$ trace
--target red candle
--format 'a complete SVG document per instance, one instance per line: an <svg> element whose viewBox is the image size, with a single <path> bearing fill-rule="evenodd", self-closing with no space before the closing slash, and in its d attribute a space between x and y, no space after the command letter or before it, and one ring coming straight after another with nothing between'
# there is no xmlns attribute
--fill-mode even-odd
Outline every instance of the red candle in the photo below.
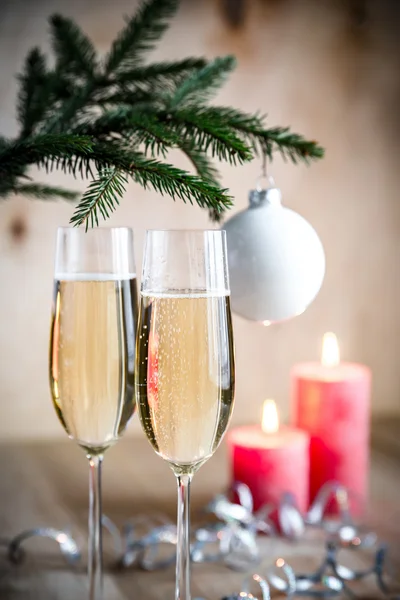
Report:
<svg viewBox="0 0 400 600"><path fill-rule="evenodd" d="M353 512L361 512L365 507L367 495L369 456L370 389L371 381L370 370L364 365L340 362L338 345L334 334L325 334L321 363L305 363L296 365L292 371L292 394L293 424L310 434L310 498L312 502L323 484L329 481L338 481L353 492L351 506Z"/></svg>
<svg viewBox="0 0 400 600"><path fill-rule="evenodd" d="M290 492L295 495L300 511L305 511L308 507L309 455L309 435L303 431L290 427L279 427L278 415L274 401L268 399L264 404L262 426L244 426L233 429L227 434L227 441L231 457L232 475L233 481L245 483L251 490L253 497L255 510L267 503L278 505L283 493Z"/></svg>

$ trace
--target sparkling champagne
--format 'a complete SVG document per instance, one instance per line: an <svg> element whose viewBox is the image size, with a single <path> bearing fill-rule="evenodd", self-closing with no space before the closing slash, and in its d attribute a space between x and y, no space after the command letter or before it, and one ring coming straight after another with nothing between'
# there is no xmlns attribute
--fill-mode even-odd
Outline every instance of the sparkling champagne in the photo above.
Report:
<svg viewBox="0 0 400 600"><path fill-rule="evenodd" d="M193 473L211 456L219 444L230 420L234 397L234 354L231 316L228 295L211 295L207 293L187 293L179 292L156 295L142 295L137 338L136 365L136 397L139 414L145 432L157 453L169 462L175 473Z"/></svg>
<svg viewBox="0 0 400 600"><path fill-rule="evenodd" d="M50 344L50 378L52 397L57 414L66 432L91 454L99 454L116 441L123 431L135 408L134 388L135 338L137 315L136 278L119 279L118 275L96 274L70 275L56 277L54 288L54 303Z"/></svg>

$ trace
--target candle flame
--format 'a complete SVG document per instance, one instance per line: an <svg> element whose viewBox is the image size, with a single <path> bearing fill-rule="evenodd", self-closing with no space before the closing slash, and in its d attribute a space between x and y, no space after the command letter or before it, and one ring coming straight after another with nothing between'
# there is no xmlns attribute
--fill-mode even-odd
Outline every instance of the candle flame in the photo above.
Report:
<svg viewBox="0 0 400 600"><path fill-rule="evenodd" d="M264 401L263 407L262 422L261 428L264 433L276 433L279 429L279 419L276 405L275 401L271 399L268 399Z"/></svg>
<svg viewBox="0 0 400 600"><path fill-rule="evenodd" d="M340 353L337 338L335 334L331 332L328 332L324 334L323 340L321 362L322 365L328 367L334 367L340 364Z"/></svg>

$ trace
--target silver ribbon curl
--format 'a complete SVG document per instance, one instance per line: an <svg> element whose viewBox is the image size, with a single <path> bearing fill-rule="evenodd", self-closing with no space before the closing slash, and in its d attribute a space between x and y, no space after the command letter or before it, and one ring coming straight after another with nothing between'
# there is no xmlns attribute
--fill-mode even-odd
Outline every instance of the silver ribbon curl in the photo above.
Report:
<svg viewBox="0 0 400 600"><path fill-rule="evenodd" d="M345 593L355 596L348 586L353 582L373 574L378 588L390 600L400 600L400 595L393 593L385 578L387 563L387 547L378 544L376 534L354 523L351 516L348 490L338 483L332 482L322 487L308 513L302 515L292 495L284 493L278 506L267 505L254 512L252 496L248 486L237 482L226 495L218 495L203 509L203 515L215 517L212 523L208 522L192 530L191 559L196 563L221 561L227 566L236 570L250 571L263 560L257 538L260 533L273 537L279 535L271 516L276 513L281 535L291 540L302 540L309 529L319 530L326 545L325 556L319 568L312 574L296 574L293 568L282 558L277 559L264 575L256 573L245 578L241 592L228 598L237 600L243 598L255 598L250 589L252 584L257 586L257 593L262 600L270 600L270 589L274 588L287 598L302 596L321 598L335 597ZM112 537L118 568L136 567L149 571L169 567L175 560L175 551L177 540L176 526L162 515L156 518L140 517L126 524L121 532L108 517L103 516L103 525ZM38 528L23 532L8 543L8 555L11 562L16 563L24 559L24 543L33 536L46 537L58 543L62 555L72 567L82 560L77 542L68 532L50 528ZM374 551L370 568L363 571L354 571L338 560L337 554L341 549L356 550L363 549ZM334 518L326 513L332 499L336 503L338 515ZM233 493L238 498L238 502L231 502Z"/></svg>
<svg viewBox="0 0 400 600"><path fill-rule="evenodd" d="M156 525L153 520L146 518L137 518L124 526L123 535L125 549L119 561L119 566L125 568L133 566L149 571L165 568L172 564L175 560L175 548L177 541L177 530L175 525L162 518L162 525ZM163 545L171 546L172 550L167 557L158 558ZM142 535L139 532L145 523L149 527L149 531Z"/></svg>
<svg viewBox="0 0 400 600"><path fill-rule="evenodd" d="M33 538L45 538L50 539L57 543L63 557L70 566L76 566L81 562L82 556L78 543L72 535L69 530L61 530L49 527L37 527L22 532L7 542L7 554L10 561L14 564L20 564L25 560L26 554L25 546L27 541ZM109 532L113 540L114 549L116 553L121 554L123 550L122 540L118 528L107 516L102 515L102 524Z"/></svg>
<svg viewBox="0 0 400 600"><path fill-rule="evenodd" d="M56 541L63 556L69 565L74 566L80 562L81 558L81 554L77 544L72 536L68 532L48 527L40 527L24 531L12 539L8 545L8 557L10 561L15 564L19 564L24 561L25 555L24 545L27 540L36 537L48 538Z"/></svg>

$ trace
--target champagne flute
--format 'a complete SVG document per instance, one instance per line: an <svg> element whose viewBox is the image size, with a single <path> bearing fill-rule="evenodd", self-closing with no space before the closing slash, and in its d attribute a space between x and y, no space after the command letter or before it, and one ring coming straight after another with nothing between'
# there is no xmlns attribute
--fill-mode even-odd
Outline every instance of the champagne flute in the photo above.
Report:
<svg viewBox="0 0 400 600"><path fill-rule="evenodd" d="M157 454L167 462L177 478L178 490L176 582L175 600L190 600L190 532L189 499L190 483L194 474L213 454L220 443L230 420L234 398L234 355L225 231L175 230L176 231L147 231L144 253L135 370L135 387L139 418L145 433Z"/></svg>
<svg viewBox="0 0 400 600"><path fill-rule="evenodd" d="M76 228L59 228L57 238L54 283L54 295L50 342L50 384L54 407L58 417L67 434L85 450L89 463L89 545L88 560L89 600L100 600L102 596L101 468L104 452L119 439L135 409L134 390L135 339L137 315L137 296L132 231L127 228L102 228L86 231Z"/></svg>

